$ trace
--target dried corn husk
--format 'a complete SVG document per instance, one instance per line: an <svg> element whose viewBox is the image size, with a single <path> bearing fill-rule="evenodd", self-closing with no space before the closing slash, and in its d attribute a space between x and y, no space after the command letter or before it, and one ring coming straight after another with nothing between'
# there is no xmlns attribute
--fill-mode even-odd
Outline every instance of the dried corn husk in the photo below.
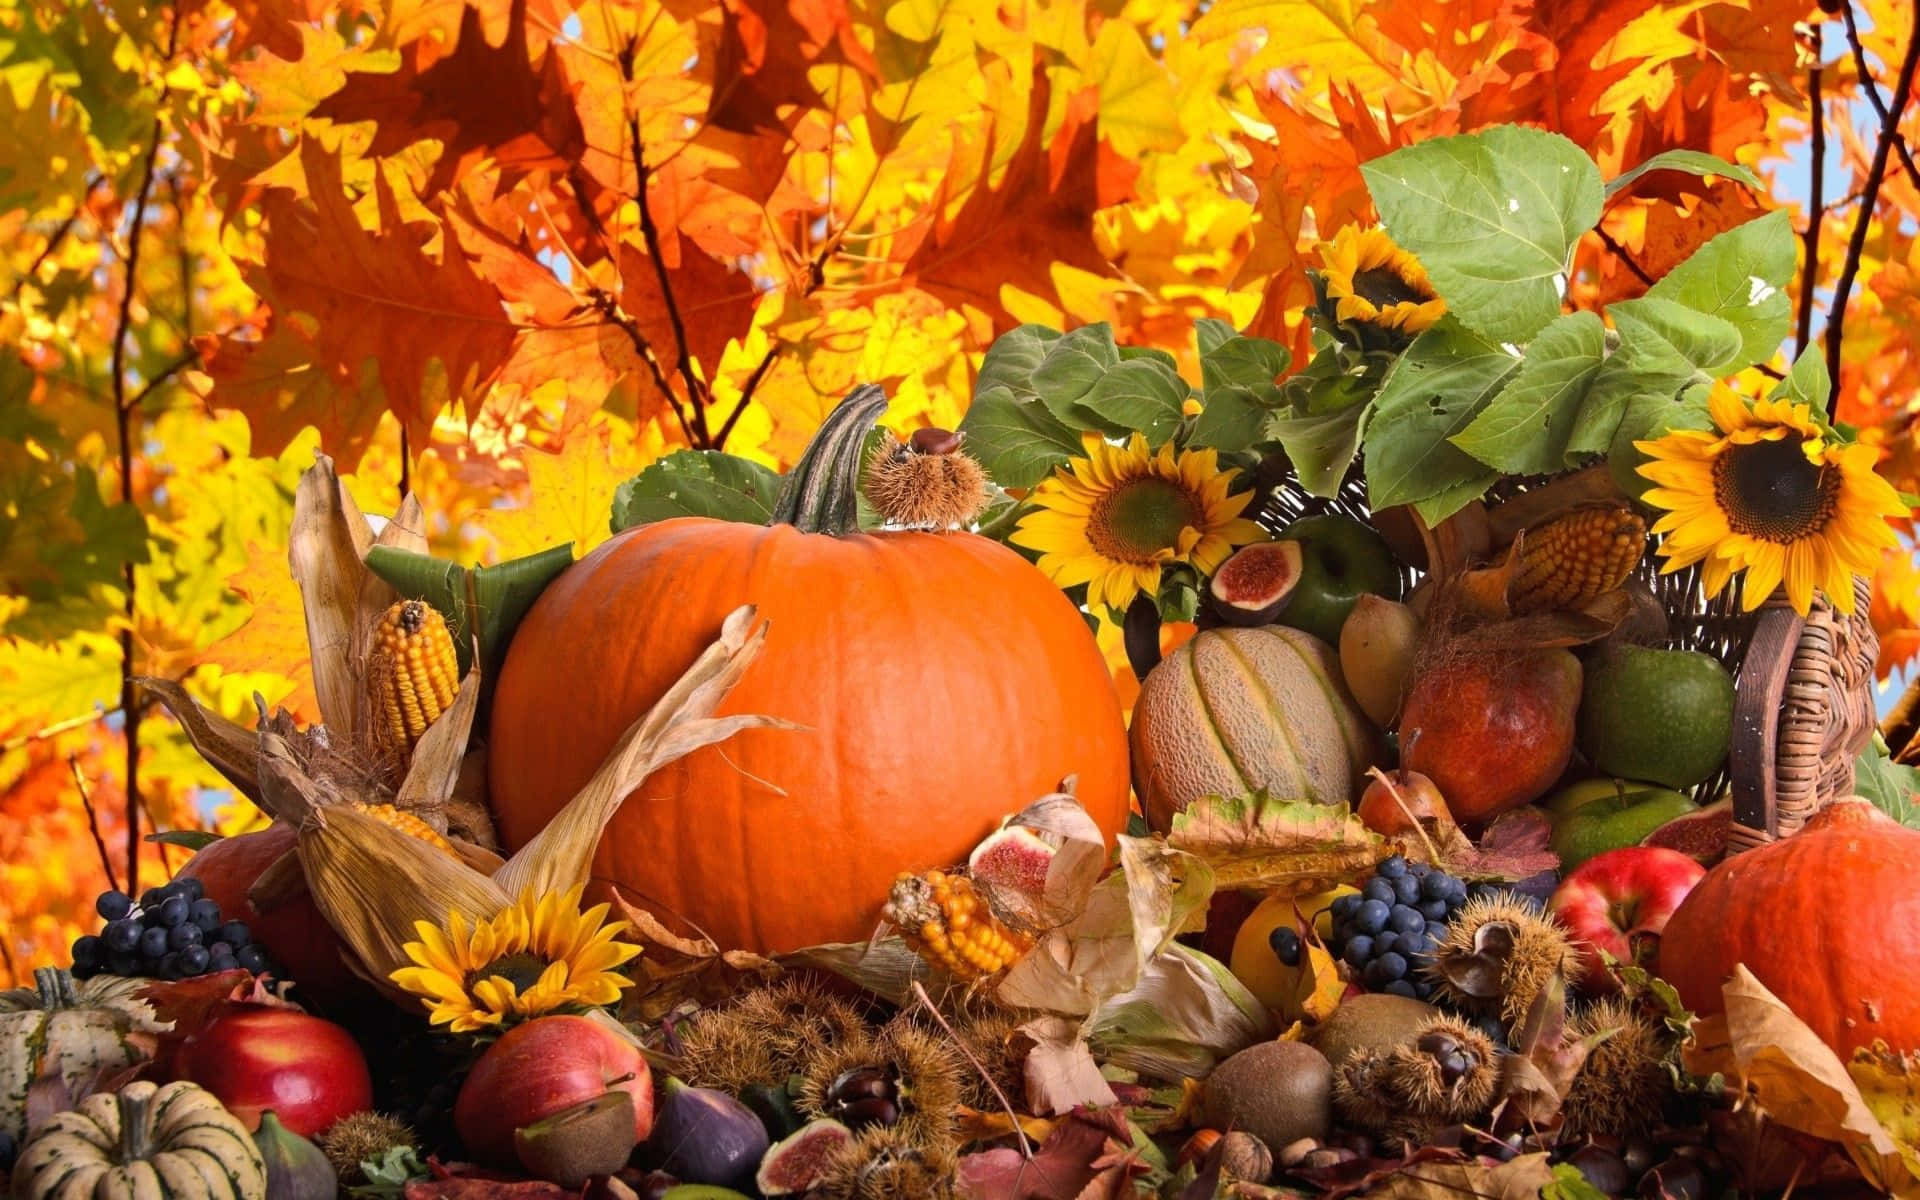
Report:
<svg viewBox="0 0 1920 1200"><path fill-rule="evenodd" d="M748 728L798 728L791 723L764 716L713 717L713 711L763 648L766 628L749 605L730 615L719 637L660 701L629 728L599 771L542 832L491 875L445 854L423 854L419 840L339 804L340 797L328 781L311 779L282 750L270 753L262 797L275 814L299 825L298 853L316 905L352 952L354 970L397 997L388 974L410 963L402 947L417 938L415 922L443 925L454 911L473 921L488 919L528 890L543 894L584 885L602 831L628 793L664 764Z"/></svg>

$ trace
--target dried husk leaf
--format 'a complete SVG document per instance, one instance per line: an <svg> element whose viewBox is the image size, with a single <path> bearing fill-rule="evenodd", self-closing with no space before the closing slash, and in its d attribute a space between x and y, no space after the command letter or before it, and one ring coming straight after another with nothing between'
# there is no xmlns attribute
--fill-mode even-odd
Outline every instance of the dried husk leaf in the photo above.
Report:
<svg viewBox="0 0 1920 1200"><path fill-rule="evenodd" d="M875 938L871 942L823 944L776 956L773 961L785 968L814 968L834 974L895 1005L907 1005L915 999L915 983L926 986L932 974L924 960L898 935Z"/></svg>
<svg viewBox="0 0 1920 1200"><path fill-rule="evenodd" d="M375 538L366 520L339 481L330 457L318 454L314 465L302 474L296 493L288 550L291 574L301 593L316 694L324 722L337 733L356 737L369 727L360 666L364 659L370 628L360 628L362 595L368 575L361 560Z"/></svg>
<svg viewBox="0 0 1920 1200"><path fill-rule="evenodd" d="M1920 1196L1920 1179L1911 1163L1911 1148L1904 1148L1878 1118L1844 1063L1825 1043L1742 964L1723 987L1725 1013L1696 1020L1681 1053L1687 1071L1703 1076L1719 1073L1752 1095L1764 1112L1780 1126L1840 1144L1870 1184L1895 1196Z"/></svg>
<svg viewBox="0 0 1920 1200"><path fill-rule="evenodd" d="M147 677L136 677L135 682L146 692L156 697L184 729L190 742L205 761L232 784L239 793L257 802L259 791L258 772L258 734L205 708L174 681Z"/></svg>
<svg viewBox="0 0 1920 1200"><path fill-rule="evenodd" d="M396 999L406 996L387 979L393 971L411 964L403 945L419 939L414 923L424 920L440 927L456 911L470 923L489 919L511 903L512 897L492 878L357 809L338 805L315 810L313 819L301 827L297 847L316 906L352 952L354 970Z"/></svg>
<svg viewBox="0 0 1920 1200"><path fill-rule="evenodd" d="M1042 1016L1020 1026L1018 1030L1036 1043L1024 1061L1024 1094L1028 1105L1037 1115L1062 1116L1083 1105L1101 1107L1117 1103L1117 1098L1103 1075L1076 1023L1057 1016Z"/></svg>
<svg viewBox="0 0 1920 1200"><path fill-rule="evenodd" d="M535 838L520 849L495 877L500 887L516 896L529 889L539 893L565 891L588 880L591 860L602 831L629 794L660 767L706 745L723 741L740 731L753 728L800 729L794 723L767 716L710 716L764 647L767 624L755 621L753 607L743 605L726 619L719 639L706 649L674 686L627 731L600 769Z"/></svg>
<svg viewBox="0 0 1920 1200"><path fill-rule="evenodd" d="M407 772L397 791L394 805L414 814L443 834L449 829L447 806L458 784L477 710L483 680L477 662L461 681L451 705L425 731L413 749Z"/></svg>
<svg viewBox="0 0 1920 1200"><path fill-rule="evenodd" d="M1515 539L1522 530L1541 525L1562 514L1587 505L1601 502L1624 503L1630 499L1616 484L1608 467L1603 463L1559 478L1540 487L1531 488L1497 504L1486 513L1486 526L1493 545L1503 545Z"/></svg>
<svg viewBox="0 0 1920 1200"><path fill-rule="evenodd" d="M1134 1071L1146 1079L1169 1081L1204 1076L1226 1058L1254 1043L1271 1039L1276 1032L1271 1013L1224 964L1194 948L1174 941L1145 964L1133 988L1104 1002L1094 1015L1087 1033L1091 1043L1100 1050L1102 1061Z"/></svg>

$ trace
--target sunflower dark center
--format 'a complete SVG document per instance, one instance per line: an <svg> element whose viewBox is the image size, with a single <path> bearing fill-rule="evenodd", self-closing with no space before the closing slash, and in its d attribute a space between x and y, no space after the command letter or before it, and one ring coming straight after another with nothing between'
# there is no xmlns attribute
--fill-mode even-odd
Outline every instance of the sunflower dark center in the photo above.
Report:
<svg viewBox="0 0 1920 1200"><path fill-rule="evenodd" d="M1417 287L1387 265L1357 271L1353 278L1353 292L1379 308L1386 308L1399 303L1419 304L1435 299L1430 291Z"/></svg>
<svg viewBox="0 0 1920 1200"><path fill-rule="evenodd" d="M1798 440L1784 440L1729 445L1713 461L1713 480L1716 502L1734 533L1784 545L1821 531L1835 511L1841 485L1839 470L1809 463Z"/></svg>
<svg viewBox="0 0 1920 1200"><path fill-rule="evenodd" d="M1174 482L1149 476L1124 481L1097 499L1088 522L1087 536L1095 551L1108 559L1137 564L1153 563L1160 550L1177 549L1182 529L1203 524L1204 513L1196 497Z"/></svg>
<svg viewBox="0 0 1920 1200"><path fill-rule="evenodd" d="M469 989L476 982L495 976L503 977L513 984L517 993L524 993L536 983L550 964L546 961L530 953L520 952L490 962L470 973L465 982Z"/></svg>

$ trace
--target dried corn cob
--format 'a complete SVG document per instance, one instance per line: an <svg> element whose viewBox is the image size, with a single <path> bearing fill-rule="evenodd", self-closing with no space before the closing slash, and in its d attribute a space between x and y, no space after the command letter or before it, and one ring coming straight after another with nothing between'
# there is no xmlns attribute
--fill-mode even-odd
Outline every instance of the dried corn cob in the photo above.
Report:
<svg viewBox="0 0 1920 1200"><path fill-rule="evenodd" d="M449 853L454 853L454 847L447 839L416 815L402 810L390 804L373 805L356 802L353 807L393 829L409 835Z"/></svg>
<svg viewBox="0 0 1920 1200"><path fill-rule="evenodd" d="M1508 593L1513 611L1520 614L1577 607L1621 586L1639 563L1646 547L1646 527L1641 518L1625 506L1596 505L1579 508L1525 533Z"/></svg>
<svg viewBox="0 0 1920 1200"><path fill-rule="evenodd" d="M988 908L969 878L932 870L922 875L901 873L891 890L885 913L922 958L945 969L960 981L970 981L990 975L1016 962L1032 945L1032 937L1001 922Z"/></svg>
<svg viewBox="0 0 1920 1200"><path fill-rule="evenodd" d="M417 599L397 602L384 614L377 631L373 667L379 710L387 735L396 744L409 750L453 701L458 681L455 649L442 615L430 605Z"/></svg>

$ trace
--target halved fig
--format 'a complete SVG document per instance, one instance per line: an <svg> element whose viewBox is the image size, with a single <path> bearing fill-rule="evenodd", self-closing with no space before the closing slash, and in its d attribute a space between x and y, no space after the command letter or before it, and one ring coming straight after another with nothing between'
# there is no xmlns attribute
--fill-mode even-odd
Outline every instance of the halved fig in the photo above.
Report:
<svg viewBox="0 0 1920 1200"><path fill-rule="evenodd" d="M1209 606L1225 623L1242 626L1270 625L1279 615L1302 574L1302 544L1294 539L1249 544L1233 554L1213 575L1208 588Z"/></svg>

